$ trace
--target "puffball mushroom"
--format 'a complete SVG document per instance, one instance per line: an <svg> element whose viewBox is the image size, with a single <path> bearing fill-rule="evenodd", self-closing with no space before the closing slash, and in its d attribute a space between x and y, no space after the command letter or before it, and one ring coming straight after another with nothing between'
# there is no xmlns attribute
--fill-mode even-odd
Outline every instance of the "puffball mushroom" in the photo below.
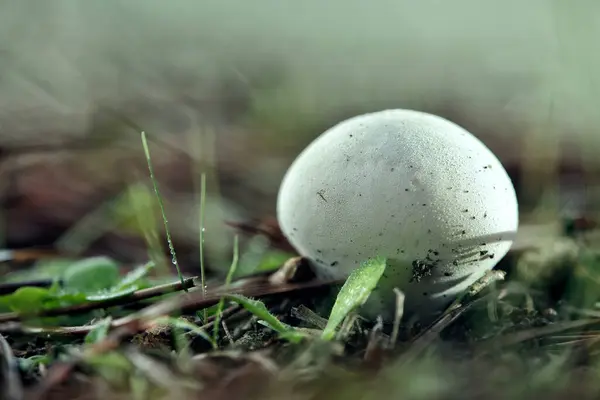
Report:
<svg viewBox="0 0 600 400"><path fill-rule="evenodd" d="M277 213L281 230L298 253L310 260L321 277L346 277L365 260L378 256L387 257L388 265L376 291L372 293L361 312L367 317L381 316L389 322L395 314L395 295L392 288L399 288L405 295L404 312L427 320L452 302L455 297L494 267L509 250L518 226L518 206L512 182L499 160L481 141L461 127L441 117L418 111L393 109L356 116L335 125L312 142L294 161L285 175L278 194Z"/></svg>

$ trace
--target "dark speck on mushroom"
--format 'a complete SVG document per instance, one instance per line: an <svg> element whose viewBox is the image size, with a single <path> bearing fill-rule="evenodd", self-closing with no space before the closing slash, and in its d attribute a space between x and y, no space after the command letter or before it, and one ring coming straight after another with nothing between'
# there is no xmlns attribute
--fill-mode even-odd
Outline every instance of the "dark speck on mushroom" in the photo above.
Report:
<svg viewBox="0 0 600 400"><path fill-rule="evenodd" d="M338 261L334 261L329 265L333 267L337 265L338 265Z"/></svg>
<svg viewBox="0 0 600 400"><path fill-rule="evenodd" d="M435 266L432 264L425 261L427 260L414 260L412 263L412 276L408 282L420 282L424 278L432 275L432 270Z"/></svg>
<svg viewBox="0 0 600 400"><path fill-rule="evenodd" d="M317 190L317 194L324 202L328 202L327 201L324 195L325 191L323 190L319 190L318 192Z"/></svg>

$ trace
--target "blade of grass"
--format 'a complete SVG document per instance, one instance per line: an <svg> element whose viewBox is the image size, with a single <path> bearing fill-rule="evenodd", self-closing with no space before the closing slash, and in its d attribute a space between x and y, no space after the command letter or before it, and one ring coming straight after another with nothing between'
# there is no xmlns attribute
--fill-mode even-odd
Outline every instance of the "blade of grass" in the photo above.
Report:
<svg viewBox="0 0 600 400"><path fill-rule="evenodd" d="M376 287L380 279L386 268L387 260L381 257L377 257L366 261L358 268L352 272L340 290L333 307L327 324L321 336L323 340L331 340L335 338L337 328L350 312L364 304L368 299L371 293Z"/></svg>
<svg viewBox="0 0 600 400"><path fill-rule="evenodd" d="M233 294L229 294L224 296L228 299L240 305L249 311L254 315L268 324L271 328L279 333L287 332L291 327L278 320L275 316L271 314L263 302L258 300L251 299L241 295Z"/></svg>
<svg viewBox="0 0 600 400"><path fill-rule="evenodd" d="M111 327L112 317L109 316L97 323L91 331L84 337L84 342L88 344L96 343L106 338Z"/></svg>
<svg viewBox="0 0 600 400"><path fill-rule="evenodd" d="M225 290L227 290L230 285L237 268L239 261L239 239L238 235L234 235L234 240L233 257L225 282ZM223 296L218 303L216 312L215 316L215 320L213 330L213 340L216 342L218 338L219 328L221 321L221 315L223 311L225 299Z"/></svg>
<svg viewBox="0 0 600 400"><path fill-rule="evenodd" d="M264 303L258 300L254 300L241 295L231 294L225 295L225 297L241 306L258 318L263 325L267 326L277 332L280 337L295 343L299 342L307 336L306 334L289 325L282 322L276 317L270 313Z"/></svg>
<svg viewBox="0 0 600 400"><path fill-rule="evenodd" d="M172 258L172 262L175 266L179 277L183 286L183 290L187 292L188 291L184 283L184 279L180 269L173 243L171 238L170 231L168 227L168 221L165 210L161 195L159 190L157 181L155 177L150 155L149 149L146 137L146 134L143 130L141 133L141 138L145 154L150 176L159 205L161 210L162 216L164 223L166 236Z"/></svg>
<svg viewBox="0 0 600 400"><path fill-rule="evenodd" d="M149 200L151 195L150 190L144 182L138 177L138 173L136 171L132 172L136 175L136 183L130 185L127 189L128 205L133 209L133 214L146 243L148 255L149 259L154 261L160 271L165 274L168 274L169 268L164 256L162 244L160 240L157 228L157 223L154 210Z"/></svg>
<svg viewBox="0 0 600 400"><path fill-rule="evenodd" d="M205 219L206 188L206 174L202 172L201 177L200 193L199 228L199 249L200 267L202 292L205 296L206 292L205 269L204 260L204 241ZM207 319L207 312L205 308L203 311L203 322L206 323Z"/></svg>

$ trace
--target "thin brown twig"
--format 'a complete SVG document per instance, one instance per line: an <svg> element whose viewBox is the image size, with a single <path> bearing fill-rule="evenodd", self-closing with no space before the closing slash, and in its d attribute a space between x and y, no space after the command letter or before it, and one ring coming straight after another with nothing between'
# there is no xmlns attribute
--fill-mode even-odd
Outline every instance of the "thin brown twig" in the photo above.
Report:
<svg viewBox="0 0 600 400"><path fill-rule="evenodd" d="M0 324L0 333L9 333L25 335L41 335L39 334L54 336L78 336L85 335L97 328L100 324L94 324L75 326L43 327L30 326L24 325L18 321L13 321ZM118 328L130 322L130 318L122 318L120 319L112 320L110 327L112 330ZM229 307L222 312L223 318L227 318L239 311L240 306L236 304ZM199 328L206 330L213 327L215 316L213 315L208 317L208 322Z"/></svg>
<svg viewBox="0 0 600 400"><path fill-rule="evenodd" d="M185 299L189 302L184 304L183 313L215 304L224 294L235 293L251 297L282 293L304 288L304 284L320 286L326 286L342 282L340 281L323 282L315 280L304 283L287 282L271 278L277 273L260 273L240 279L230 285L231 289L226 285L220 284L214 287L209 287L205 299L200 291L194 290L190 293L184 294ZM96 302L82 304L49 310L36 316L53 316L85 312L95 309L116 306L126 306L139 305L139 301L179 290L181 282L172 283L138 291L128 296ZM10 333L64 335L85 335L97 326L93 324L83 326L63 327L39 327L25 326L19 322L31 316L14 313L0 314L0 332ZM117 328L130 322L130 317L112 320L111 327ZM186 284L192 286L197 277L185 279ZM175 300L177 305L179 300Z"/></svg>
<svg viewBox="0 0 600 400"><path fill-rule="evenodd" d="M127 306L136 304L143 300L195 287L195 281L200 278L196 276L184 279L183 282L174 282L136 291L128 295L104 300L79 304L46 310L36 313L23 314L14 312L4 313L0 314L0 324L13 321L20 321L34 317L50 317L71 314L79 314L94 310L118 306ZM264 271L251 275L232 283L232 286L236 286L248 291L248 294L234 291L232 292L249 296L253 296L267 294L276 287L284 288L286 284L291 284L292 282L282 281L281 286L279 281L271 281L270 277L277 275L277 272L273 273ZM223 294L229 293L225 285L219 284L214 288L207 288L206 301L211 302L215 296L220 298ZM296 279L295 275L286 278L292 280ZM297 267L294 271L298 270L305 271ZM300 272L299 275L305 274L305 272ZM336 283L344 283L341 280Z"/></svg>
<svg viewBox="0 0 600 400"><path fill-rule="evenodd" d="M63 363L50 367L46 378L31 390L29 398L35 400L42 399L50 389L64 381L79 361L117 349L125 338L152 327L156 318L176 312L204 307L216 304L224 294L236 293L251 297L259 297L319 288L339 284L342 280L325 281L315 280L304 283L293 283L274 286L268 283L268 277L258 277L245 281L243 285L238 284L229 286L229 290L225 290L223 284L216 290L210 291L205 294L201 290L197 290L179 294L156 304L150 305L134 315L115 320L119 327L108 334L106 338L99 342L92 345L86 349L77 357L67 363Z"/></svg>
<svg viewBox="0 0 600 400"><path fill-rule="evenodd" d="M30 314L25 314L14 312L0 314L0 323L15 321L19 321L33 317L48 317L84 313L92 310L118 306L122 306L155 297L179 291L183 289L183 287L190 288L194 286L194 278L186 278L183 283L175 282L156 286L146 289L142 289L125 296L98 301L45 310L38 313Z"/></svg>
<svg viewBox="0 0 600 400"><path fill-rule="evenodd" d="M221 297L231 294L237 294L249 297L262 297L266 296L327 287L334 285L343 283L344 279L324 280L314 280L302 283L287 283L279 285L274 285L269 283L268 277L255 277L239 281L229 286L221 285L212 290L208 290L205 296L202 291L197 289L167 299L163 302L145 308L142 312L147 315L159 315L171 313L177 311L185 312L203 307L211 306L217 303Z"/></svg>

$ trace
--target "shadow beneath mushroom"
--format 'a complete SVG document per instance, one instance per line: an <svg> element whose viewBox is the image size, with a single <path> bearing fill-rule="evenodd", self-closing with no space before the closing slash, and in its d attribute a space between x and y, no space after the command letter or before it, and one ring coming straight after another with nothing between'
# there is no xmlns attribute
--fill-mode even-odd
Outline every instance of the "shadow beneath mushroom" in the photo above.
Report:
<svg viewBox="0 0 600 400"><path fill-rule="evenodd" d="M513 241L517 233L508 231L485 235L459 241L453 249L444 249L445 251L433 251L435 258L430 257L431 251L425 259L418 260L402 259L394 257L388 259L388 266L385 273L376 290L365 306L365 310L370 314L375 310L387 321L392 320L396 312L395 307L396 297L394 293L395 288L399 289L405 294L405 318L417 317L424 322L429 321L437 316L460 294L497 265L506 254L494 253L494 245L504 242Z"/></svg>

